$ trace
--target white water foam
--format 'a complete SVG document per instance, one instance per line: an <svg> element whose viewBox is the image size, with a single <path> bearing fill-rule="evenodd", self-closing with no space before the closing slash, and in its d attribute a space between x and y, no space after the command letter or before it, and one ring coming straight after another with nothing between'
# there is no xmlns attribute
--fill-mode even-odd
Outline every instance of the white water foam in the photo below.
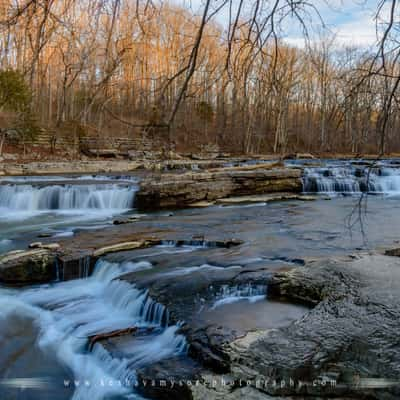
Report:
<svg viewBox="0 0 400 400"><path fill-rule="evenodd" d="M351 165L345 165L341 166L329 166L322 168L304 168L303 188L304 192L311 193L325 193L329 194L342 193L353 193L357 194L364 192L381 194L396 195L400 194L400 169L387 167L377 166L370 168Z"/></svg>
<svg viewBox="0 0 400 400"><path fill-rule="evenodd" d="M266 299L266 286L260 285L246 284L248 285L241 285L233 286L223 285L221 291L217 296L217 299L212 306L212 309L228 304L230 304L241 301L247 301L253 303Z"/></svg>
<svg viewBox="0 0 400 400"><path fill-rule="evenodd" d="M238 265L236 266L223 267L206 264L202 264L204 265L189 267L175 269L171 271L163 273L163 276L183 276L191 274L192 272L203 271L217 270L222 269L226 270L231 269L241 269L242 267Z"/></svg>
<svg viewBox="0 0 400 400"><path fill-rule="evenodd" d="M25 184L0 184L0 219L24 219L45 213L52 213L70 215L84 215L87 219L123 213L133 208L135 195L138 187L134 184L101 183L79 184L54 184L47 182L45 186L41 185Z"/></svg>
<svg viewBox="0 0 400 400"><path fill-rule="evenodd" d="M2 290L0 296L2 307L1 319L7 324L7 315L15 314L32 319L40 331L37 344L42 350L54 353L59 361L71 370L75 379L97 383L101 381L117 381L134 377L134 369L138 366L159 360L165 356L183 353L186 348L186 342L183 336L177 334L177 326L166 327L168 317L166 308L150 299L147 291L139 290L127 282L116 279L122 274L150 267L149 263L128 263L118 264L100 260L96 265L93 275L89 278L36 287L36 288L13 292ZM96 344L92 352L87 352L88 336L132 327L155 327L160 331L148 345L133 356L125 359L112 359L100 345ZM81 385L75 388L73 400L105 399L114 396L126 396L131 391L127 387L115 385L107 386L93 384L89 386Z"/></svg>

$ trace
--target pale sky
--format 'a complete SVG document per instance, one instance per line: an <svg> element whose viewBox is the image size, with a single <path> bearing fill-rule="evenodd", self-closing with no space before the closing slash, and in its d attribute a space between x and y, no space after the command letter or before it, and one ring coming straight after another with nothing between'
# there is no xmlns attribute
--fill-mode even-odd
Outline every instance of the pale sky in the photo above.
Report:
<svg viewBox="0 0 400 400"><path fill-rule="evenodd" d="M338 44L348 46L360 46L367 47L372 46L377 42L376 29L375 13L378 6L379 0L309 0L318 10L322 17L328 29L336 35L336 40ZM301 31L300 26L292 20L287 18L282 34L286 41L293 45L304 46L304 40ZM189 7L197 14L201 12L203 0L174 0L174 2ZM314 18L313 26L309 27L311 37L317 36L316 31L320 30L318 26L318 18ZM228 10L224 9L218 16L218 20L222 25L228 21ZM219 1L215 0L216 4Z"/></svg>

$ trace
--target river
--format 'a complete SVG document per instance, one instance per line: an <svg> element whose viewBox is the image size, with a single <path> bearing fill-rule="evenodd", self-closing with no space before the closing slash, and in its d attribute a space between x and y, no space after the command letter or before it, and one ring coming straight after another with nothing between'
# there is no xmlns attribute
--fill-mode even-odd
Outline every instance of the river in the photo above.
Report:
<svg viewBox="0 0 400 400"><path fill-rule="evenodd" d="M303 191L318 195L315 201L289 201L221 206L149 213L138 218L137 228L159 229L179 231L181 237L232 238L243 240L243 245L230 248L196 245L177 245L173 242L141 250L117 253L100 259L91 275L80 279L21 288L1 287L0 341L2 352L0 356L0 397L5 399L42 400L74 399L87 400L141 398L135 387L137 369L163 359L188 353L188 342L180 330L182 321L170 320L168 309L151 298L149 291L123 278L128 273L151 279L160 275L178 280L201 273L211 275L220 271L246 267L253 270L266 265L272 271L303 264L305 258L346 254L362 249L373 249L391 245L398 240L398 228L400 221L400 160L384 160L377 163L355 160L316 160L311 162L288 161L288 166L304 166ZM71 236L82 230L99 230L112 226L114 218L138 214L133 204L139 176L92 176L2 177L0 183L0 253L24 247L42 236L51 236L55 240ZM201 304L194 319L203 323L218 323L240 331L284 326L304 314L307 308L268 300L268 288L263 285L238 285L223 285L208 298L198 299ZM137 330L135 334L105 346L97 342L91 349L89 337L131 327Z"/></svg>

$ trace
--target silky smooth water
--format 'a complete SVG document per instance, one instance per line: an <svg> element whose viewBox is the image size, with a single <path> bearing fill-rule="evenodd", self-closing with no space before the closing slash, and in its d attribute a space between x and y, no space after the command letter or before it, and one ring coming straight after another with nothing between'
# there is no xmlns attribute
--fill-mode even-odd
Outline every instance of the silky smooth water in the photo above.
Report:
<svg viewBox="0 0 400 400"><path fill-rule="evenodd" d="M163 230L170 240L157 247L110 255L98 262L93 274L89 277L86 263L82 263L82 279L22 289L0 289L0 341L2 350L0 368L0 398L16 398L20 400L68 400L130 399L138 397L132 386L117 383L134 381L137 368L186 351L186 342L177 325L170 325L168 309L151 299L146 291L120 279L126 272L140 275L165 274L170 279L179 279L199 272L207 274L221 268L260 267L272 271L302 264L302 257L342 255L362 249L375 249L381 246L389 246L399 239L400 213L400 175L396 164L387 161L373 166L344 161L316 162L314 166L308 166L304 178L304 190L316 193L329 193L331 200L324 196L317 196L317 200L308 202L294 201L181 210L170 213L153 213L129 226L132 233L148 230ZM72 182L70 177L45 181L21 178L0 182L0 252L24 246L41 232L51 232L56 238L71 235L78 229L96 229L111 226L113 216L129 212L133 206L136 185L134 181L119 182L116 178L106 181L96 178L88 182L87 178ZM208 307L198 318L212 323L217 322L241 331L250 328L266 329L286 325L307 311L303 308L269 301L266 286L222 286ZM98 343L88 352L88 336L133 327L142 329L153 328L151 333L128 343L119 357ZM226 248L195 246L174 247L174 239L192 240L193 236L214 240L236 238L244 241L241 246ZM33 389L34 381L28 381L25 392L12 386L13 379L40 378ZM359 204L361 191L375 195L365 195ZM105 381L116 383L112 385L101 385ZM92 383L75 385L75 381Z"/></svg>
<svg viewBox="0 0 400 400"><path fill-rule="evenodd" d="M362 192L385 194L386 195L400 194L400 169L398 164L394 164L392 160L382 160L374 162L369 162L361 163L355 160L322 162L321 165L312 166L308 166L304 169L303 186L304 192L311 193L323 193L332 194L337 193L358 194Z"/></svg>
<svg viewBox="0 0 400 400"><path fill-rule="evenodd" d="M60 365L66 367L72 377L65 375L58 381L54 379L46 383L54 389L58 386L62 390L66 379L90 383L74 387L72 399L104 399L114 395L120 398L130 395L135 391L126 383L135 379L134 372L136 368L169 356L183 353L187 346L183 336L176 334L179 326L168 326L167 309L153 301L145 290L139 290L126 282L116 279L123 274L151 267L148 263L111 263L100 260L96 265L93 275L88 278L35 287L23 290L0 290L0 300L2 307L0 323L0 336L15 318L31 321L37 329L37 336L32 346L37 346L37 353L53 354ZM88 340L90 336L132 327L141 328L151 327L156 328L158 333L147 346L128 359L119 359L111 358L100 344L96 344L92 352L88 351ZM41 399L41 391L49 389L46 385L39 392L32 390L30 399ZM10 388L0 383L0 394L10 393ZM8 373L6 368L3 378L20 378ZM22 369L19 374L25 374Z"/></svg>
<svg viewBox="0 0 400 400"><path fill-rule="evenodd" d="M52 176L42 177L4 177L0 179L0 253L18 248L18 241L25 245L31 241L35 241L35 234L46 234L56 237L62 237L73 236L75 229L93 229L105 227L112 223L113 217L131 212L134 207L138 179L132 176L78 176L74 177Z"/></svg>

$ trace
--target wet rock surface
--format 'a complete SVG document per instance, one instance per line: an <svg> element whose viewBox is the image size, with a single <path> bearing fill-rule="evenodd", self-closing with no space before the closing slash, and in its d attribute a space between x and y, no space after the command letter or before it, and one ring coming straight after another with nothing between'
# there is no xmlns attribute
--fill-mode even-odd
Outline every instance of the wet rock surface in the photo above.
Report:
<svg viewBox="0 0 400 400"><path fill-rule="evenodd" d="M200 361L202 365L215 371L223 373L229 371L230 367L229 359L223 348L227 344L244 334L246 330L227 327L218 322L211 323L199 315L202 309L212 307L213 303L225 288L232 288L248 295L254 288L258 288L259 292L266 295L266 284L271 277L271 270L268 265L260 266L256 268L238 266L224 267L218 267L207 265L184 269L178 269L163 273L156 274L140 273L133 273L125 275L123 279L134 284L141 289L148 290L149 295L152 299L166 307L169 313L169 323L183 323L180 330L186 337L190 345L188 354L195 359Z"/></svg>
<svg viewBox="0 0 400 400"><path fill-rule="evenodd" d="M229 248L239 246L244 242L239 239L231 238L216 240L208 240L203 236L195 236L190 239L184 239L176 238L171 232L157 231L151 231L152 235L141 233L135 234L131 232L125 234L119 230L111 229L97 235L85 234L56 243L46 242L34 242L29 244L29 251L19 250L6 253L0 257L0 282L27 285L38 282L49 282L53 280L69 280L88 276L93 272L96 261L101 257L115 253L131 252L136 250L165 245L173 247L196 246L204 248ZM85 241L85 237L92 240Z"/></svg>
<svg viewBox="0 0 400 400"><path fill-rule="evenodd" d="M315 308L298 321L286 328L249 335L229 345L231 369L235 376L245 379L252 379L258 376L288 381L291 379L310 383L301 387L269 388L267 393L287 395L298 394L318 396L336 396L351 395L361 398L399 398L399 384L385 388L385 380L398 380L400 376L400 347L397 337L399 326L400 307L399 305L400 259L374 254L364 254L356 257L310 262L305 266L274 277L270 290L276 295L284 296L293 300L315 304ZM367 389L368 379L376 378L383 387L372 389ZM315 385L311 383L324 379L328 382L335 381L335 385Z"/></svg>

